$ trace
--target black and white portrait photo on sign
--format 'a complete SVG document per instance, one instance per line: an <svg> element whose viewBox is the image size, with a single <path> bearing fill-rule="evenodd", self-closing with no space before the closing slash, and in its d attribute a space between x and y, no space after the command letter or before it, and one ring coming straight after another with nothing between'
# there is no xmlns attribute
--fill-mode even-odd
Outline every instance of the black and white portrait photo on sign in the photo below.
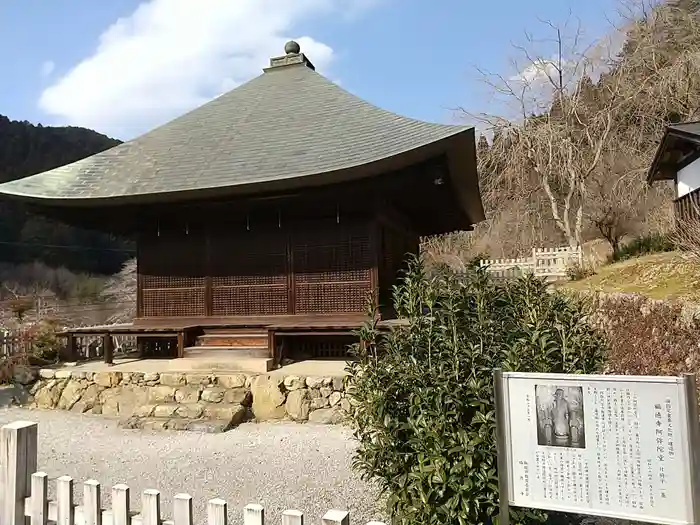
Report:
<svg viewBox="0 0 700 525"><path fill-rule="evenodd" d="M575 448L585 448L585 436L583 390L581 386L563 386L539 384L535 386L535 394L537 410L537 419L538 445L543 446L549 446Z"/></svg>

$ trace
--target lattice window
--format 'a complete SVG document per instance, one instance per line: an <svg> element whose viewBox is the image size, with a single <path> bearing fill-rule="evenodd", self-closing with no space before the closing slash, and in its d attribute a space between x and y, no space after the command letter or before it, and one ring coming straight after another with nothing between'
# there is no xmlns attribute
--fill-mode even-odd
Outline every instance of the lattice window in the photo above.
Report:
<svg viewBox="0 0 700 525"><path fill-rule="evenodd" d="M216 276L212 278L212 283L214 287L262 286L287 286L287 277L285 273L281 275L242 275L220 276Z"/></svg>
<svg viewBox="0 0 700 525"><path fill-rule="evenodd" d="M204 288L188 288L184 289L178 289L142 290L142 309L144 317L196 317L205 315L205 292Z"/></svg>
<svg viewBox="0 0 700 525"><path fill-rule="evenodd" d="M212 314L216 316L251 315L282 315L288 313L288 289L286 284L282 286L251 286L229 287L217 287L212 289Z"/></svg>
<svg viewBox="0 0 700 525"><path fill-rule="evenodd" d="M203 287L205 284L205 277L164 276L160 275L143 275L143 289L175 289L184 288Z"/></svg>
<svg viewBox="0 0 700 525"><path fill-rule="evenodd" d="M371 289L370 282L357 282L355 283L297 283L295 290L295 313L300 314L323 313L339 313L362 312L366 310Z"/></svg>

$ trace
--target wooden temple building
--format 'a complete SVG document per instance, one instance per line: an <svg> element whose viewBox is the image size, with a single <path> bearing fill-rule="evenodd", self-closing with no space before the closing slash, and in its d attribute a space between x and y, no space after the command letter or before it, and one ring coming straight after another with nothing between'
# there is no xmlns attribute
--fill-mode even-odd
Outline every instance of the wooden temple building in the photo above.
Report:
<svg viewBox="0 0 700 525"><path fill-rule="evenodd" d="M391 290L408 253L417 253L421 236L468 229L484 218L477 177L474 128L427 123L382 110L349 93L317 72L295 42L287 43L284 55L273 59L260 76L186 114L135 139L69 165L0 185L0 195L23 201L39 213L76 226L100 230L136 239L138 272L137 315L132 324L73 330L73 335L137 334L142 349L164 345L183 357L192 346L205 345L279 358L281 347L323 357L342 352L348 336L366 320L367 300L373 294L381 306L382 319L391 318Z"/></svg>

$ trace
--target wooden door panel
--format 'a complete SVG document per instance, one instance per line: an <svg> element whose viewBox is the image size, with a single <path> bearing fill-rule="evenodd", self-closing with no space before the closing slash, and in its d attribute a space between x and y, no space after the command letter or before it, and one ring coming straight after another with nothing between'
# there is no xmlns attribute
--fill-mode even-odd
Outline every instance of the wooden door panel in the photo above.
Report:
<svg viewBox="0 0 700 525"><path fill-rule="evenodd" d="M212 302L211 312L214 316L281 315L288 313L287 250L286 235L283 231L247 232L239 233L220 232L213 235L210 241L211 290Z"/></svg>

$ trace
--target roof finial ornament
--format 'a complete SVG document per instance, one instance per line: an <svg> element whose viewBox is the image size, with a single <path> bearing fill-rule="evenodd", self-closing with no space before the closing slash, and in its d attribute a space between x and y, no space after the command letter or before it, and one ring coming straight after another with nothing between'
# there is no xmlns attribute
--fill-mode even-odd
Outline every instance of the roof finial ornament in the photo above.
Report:
<svg viewBox="0 0 700 525"><path fill-rule="evenodd" d="M285 52L287 55L294 54L299 54L301 50L300 46L296 41L292 40L291 40L286 43L284 48Z"/></svg>
<svg viewBox="0 0 700 525"><path fill-rule="evenodd" d="M264 72L274 68L284 67L298 65L306 65L310 70L315 70L314 66L306 56L301 51L301 47L298 42L291 40L286 43L284 48L285 52L285 55L271 58L269 68L265 68Z"/></svg>

